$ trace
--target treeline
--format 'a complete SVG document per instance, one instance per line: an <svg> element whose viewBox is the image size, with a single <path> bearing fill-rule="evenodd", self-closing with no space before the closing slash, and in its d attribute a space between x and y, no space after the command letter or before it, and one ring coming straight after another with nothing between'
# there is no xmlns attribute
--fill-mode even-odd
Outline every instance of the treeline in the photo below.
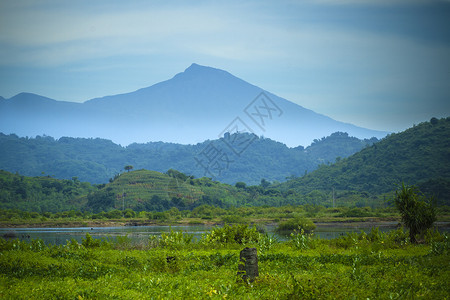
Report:
<svg viewBox="0 0 450 300"><path fill-rule="evenodd" d="M226 224L234 224L260 222L279 222L284 220L313 219L317 221L325 221L338 218L345 220L361 221L367 218L398 218L399 214L395 207L379 208L373 209L369 207L325 207L321 205L301 205L297 206L289 205L278 207L231 207L227 209L209 205L201 205L192 210L179 210L174 207L168 210L160 212L154 211L143 211L137 212L130 209L103 211L96 213L87 211L73 210L54 213L48 212L29 212L18 210L0 209L0 220L6 222L28 220L36 223L50 221L77 221L100 220L112 220L129 222L134 221L151 221L157 223L173 223L182 219L190 224L200 224L204 222L210 222ZM439 206L436 211L438 216L448 215L450 212L450 206Z"/></svg>
<svg viewBox="0 0 450 300"><path fill-rule="evenodd" d="M102 211L95 213L87 211L73 210L53 213L49 212L29 212L18 210L0 209L0 220L34 220L38 221L57 220L111 220L142 219L162 221L175 221L184 218L190 219L212 220L225 223L247 223L255 220L267 220L276 222L286 219L293 219L301 217L308 218L323 218L328 217L348 218L381 217L396 216L397 213L394 207L372 209L368 207L356 208L358 207L331 207L327 208L321 205L297 205L299 206L288 205L277 207L260 206L250 207L237 207L223 208L211 205L203 204L191 210L180 210L174 207L162 212L152 211L142 211L138 212L130 209L120 210L116 209L108 211ZM448 212L448 208L440 208L440 212Z"/></svg>
<svg viewBox="0 0 450 300"><path fill-rule="evenodd" d="M308 147L289 148L283 144L269 139L243 133L230 136L233 141L252 141L238 157L227 147L224 138L192 145L186 145L158 142L152 142L144 144L132 144L124 148L108 140L64 137L56 140L48 136L39 136L35 138L19 137L13 134L9 135L0 134L0 169L28 176L39 176L43 173L59 179L70 179L75 176L80 180L95 183L106 183L126 165L132 165L137 169L145 169L164 172L171 168L196 177L208 176L225 183L233 184L242 181L252 185L258 184L262 178L272 181L285 181L288 176L301 176L316 169L320 163L334 163L336 159L346 157L377 141L377 139L361 140L350 136L346 133L337 132L328 137L316 140ZM222 151L228 151L229 161L222 172L213 175L207 174L205 167L198 163L195 158L199 158L206 149L212 145Z"/></svg>

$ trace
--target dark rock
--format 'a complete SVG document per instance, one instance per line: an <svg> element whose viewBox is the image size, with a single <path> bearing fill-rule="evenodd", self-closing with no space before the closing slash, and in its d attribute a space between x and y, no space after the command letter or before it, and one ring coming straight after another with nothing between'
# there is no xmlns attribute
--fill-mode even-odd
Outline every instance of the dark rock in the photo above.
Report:
<svg viewBox="0 0 450 300"><path fill-rule="evenodd" d="M14 231L9 231L3 234L4 239L5 238L16 238L17 236L16 232Z"/></svg>
<svg viewBox="0 0 450 300"><path fill-rule="evenodd" d="M255 278L259 276L258 265L257 248L251 248L245 247L240 253L240 262L238 268L238 274L237 272L238 277L242 278L242 280L246 282L248 281L253 282Z"/></svg>

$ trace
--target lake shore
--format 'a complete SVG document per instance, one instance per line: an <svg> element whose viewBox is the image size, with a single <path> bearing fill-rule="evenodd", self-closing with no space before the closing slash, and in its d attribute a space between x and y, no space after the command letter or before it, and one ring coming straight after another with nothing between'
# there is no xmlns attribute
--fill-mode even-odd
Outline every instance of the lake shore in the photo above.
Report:
<svg viewBox="0 0 450 300"><path fill-rule="evenodd" d="M223 225L222 221L211 219L210 220L200 219L186 218L184 219L160 222L162 221L143 219L118 219L96 220L66 220L62 219L41 221L39 220L24 220L6 221L0 222L0 228L66 228L89 227L111 227L134 226L169 226L208 225L212 226L217 225ZM366 228L375 227L394 227L400 225L400 218L391 217L383 218L368 217L366 218L312 218L313 222L318 226L323 227L362 227ZM270 225L275 226L277 222L267 219L249 220L249 224ZM441 228L450 228L450 223L447 218L440 218L435 222L435 226Z"/></svg>

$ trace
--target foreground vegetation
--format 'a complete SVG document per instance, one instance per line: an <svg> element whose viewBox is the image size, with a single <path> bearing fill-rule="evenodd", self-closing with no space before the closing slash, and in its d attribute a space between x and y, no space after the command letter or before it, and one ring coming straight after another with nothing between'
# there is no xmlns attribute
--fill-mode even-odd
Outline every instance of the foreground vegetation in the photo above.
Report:
<svg viewBox="0 0 450 300"><path fill-rule="evenodd" d="M0 239L0 297L4 299L16 298L41 299L226 299L410 299L446 299L450 293L449 283L450 278L449 237L429 230L423 237L423 243L418 245L410 244L408 232L400 229L387 233L382 233L375 228L369 233L355 233L332 240L315 239L312 235L295 231L287 242L281 242L246 225L238 225L213 229L196 241L190 234L174 232L151 238L145 244L134 244L126 237L119 237L115 240L95 240L88 233L80 244L73 240L62 246L46 245L38 239L27 242ZM257 247L260 276L252 283L244 282L237 276L239 253L245 247Z"/></svg>

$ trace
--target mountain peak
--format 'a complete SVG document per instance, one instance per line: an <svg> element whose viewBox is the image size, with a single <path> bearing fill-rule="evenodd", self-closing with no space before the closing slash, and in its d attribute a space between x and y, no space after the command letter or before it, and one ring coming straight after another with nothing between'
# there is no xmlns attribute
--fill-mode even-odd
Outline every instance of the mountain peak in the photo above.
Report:
<svg viewBox="0 0 450 300"><path fill-rule="evenodd" d="M206 67L205 66L200 65L196 63L192 63L186 70L185 68L185 72L187 71L194 70L198 68Z"/></svg>
<svg viewBox="0 0 450 300"><path fill-rule="evenodd" d="M289 146L308 145L313 139L331 134L336 131L341 131L360 138L383 137L386 133L373 131L336 121L308 110L287 100L267 92L270 102L266 102L258 96L262 93L262 89L239 78L224 70L192 63L189 67L169 80L129 93L92 99L83 103L66 103L31 94L19 94L11 101L14 105L6 105L5 101L0 101L0 129L5 133L13 133L30 136L44 133L58 138L62 136L99 137L111 139L120 144L129 144L135 142L159 141L185 143L194 143L217 136L226 129L253 132L285 143ZM273 118L266 114L275 110L284 112L282 118ZM39 106L39 114L35 113ZM316 130L310 130L313 125Z"/></svg>
<svg viewBox="0 0 450 300"><path fill-rule="evenodd" d="M22 92L10 98L9 100L16 102L32 102L41 101L52 102L56 102L56 100L45 97L40 95L27 92Z"/></svg>
<svg viewBox="0 0 450 300"><path fill-rule="evenodd" d="M183 72L190 72L197 71L203 69L203 70L208 69L214 69L214 68L206 66L201 65L194 63L193 63Z"/></svg>
<svg viewBox="0 0 450 300"><path fill-rule="evenodd" d="M213 74L230 75L232 75L231 74L221 69L201 65L194 63L192 63L184 72L179 74L196 75L207 75L209 76Z"/></svg>

